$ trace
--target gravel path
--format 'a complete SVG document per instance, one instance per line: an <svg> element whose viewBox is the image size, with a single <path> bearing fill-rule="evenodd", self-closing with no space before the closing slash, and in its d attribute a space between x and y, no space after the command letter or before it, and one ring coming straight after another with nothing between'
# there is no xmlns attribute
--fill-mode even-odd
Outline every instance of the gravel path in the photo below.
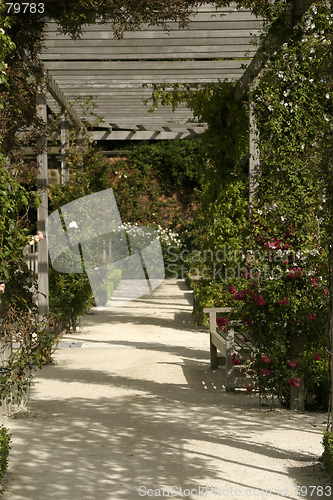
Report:
<svg viewBox="0 0 333 500"><path fill-rule="evenodd" d="M326 413L296 413L259 407L257 396L242 391L226 394L223 387L223 371L209 369L209 344L207 332L194 328L192 316L192 295L182 280L167 280L152 294L113 309L100 308L84 318L80 332L66 336L54 356L55 364L36 372L36 380L31 392L29 411L10 418L2 415L1 420L12 432L12 447L3 500L134 500L142 498L277 498L300 499L330 498L331 482L319 459L322 453L322 435L326 422Z"/></svg>

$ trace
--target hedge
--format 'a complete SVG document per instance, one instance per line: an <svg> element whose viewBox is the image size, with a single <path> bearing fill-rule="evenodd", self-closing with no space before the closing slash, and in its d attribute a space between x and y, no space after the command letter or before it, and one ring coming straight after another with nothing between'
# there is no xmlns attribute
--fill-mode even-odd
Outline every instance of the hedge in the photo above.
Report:
<svg viewBox="0 0 333 500"><path fill-rule="evenodd" d="M10 447L11 434L9 434L8 429L1 425L0 430L0 481L1 481L6 471L8 463L8 457L11 446Z"/></svg>
<svg viewBox="0 0 333 500"><path fill-rule="evenodd" d="M330 474L333 479L333 433L329 431L325 431L327 432L324 432L323 443L324 446L323 461L326 468Z"/></svg>

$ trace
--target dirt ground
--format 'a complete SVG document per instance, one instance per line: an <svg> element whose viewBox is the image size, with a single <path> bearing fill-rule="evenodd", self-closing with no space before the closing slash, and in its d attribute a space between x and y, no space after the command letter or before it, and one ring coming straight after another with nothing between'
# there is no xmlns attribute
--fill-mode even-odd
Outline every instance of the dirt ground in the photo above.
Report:
<svg viewBox="0 0 333 500"><path fill-rule="evenodd" d="M195 328L192 316L192 294L182 280L167 280L151 294L121 306L110 308L98 308L84 318L79 332L65 336L54 356L54 364L37 371L27 410L10 417L3 415L0 420L12 432L12 446L8 471L5 478L3 500L124 500L161 497L198 499L203 498L277 498L300 499L331 498L331 481L320 460L323 451L321 434L326 428L327 415L323 413L301 413L259 406L257 396L246 392L226 393L223 384L223 370L209 370L209 340L207 331Z"/></svg>

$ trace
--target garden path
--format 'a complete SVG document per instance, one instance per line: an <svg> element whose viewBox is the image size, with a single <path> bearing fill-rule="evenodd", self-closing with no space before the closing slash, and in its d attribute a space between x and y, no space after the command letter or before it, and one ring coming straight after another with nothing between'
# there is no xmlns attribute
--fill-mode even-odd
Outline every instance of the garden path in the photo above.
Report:
<svg viewBox="0 0 333 500"><path fill-rule="evenodd" d="M151 294L130 303L110 309L100 308L84 318L79 332L65 336L54 356L55 363L36 373L36 380L31 392L29 411L10 418L4 416L0 419L12 432L12 447L3 500L130 500L150 497L199 498L249 497L272 498L330 498L309 486L328 487L331 483L319 460L322 450L322 432L325 428L326 414L304 414L259 407L257 396L242 391L232 394L223 392L222 371L209 369L209 339L206 331L195 328L192 316L192 294L182 280L167 280Z"/></svg>

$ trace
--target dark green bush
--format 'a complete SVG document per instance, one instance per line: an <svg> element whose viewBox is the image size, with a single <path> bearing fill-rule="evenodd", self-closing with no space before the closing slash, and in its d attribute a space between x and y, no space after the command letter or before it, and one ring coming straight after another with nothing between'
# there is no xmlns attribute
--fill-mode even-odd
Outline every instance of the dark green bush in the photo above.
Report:
<svg viewBox="0 0 333 500"><path fill-rule="evenodd" d="M50 303L50 313L55 316L63 331L76 330L80 316L84 316L87 312L94 304L93 296L88 278L86 274L68 274L57 272L51 266L49 271Z"/></svg>
<svg viewBox="0 0 333 500"><path fill-rule="evenodd" d="M105 306L110 299L113 293L113 284L109 282L110 283L105 283L100 286L96 291L96 298L98 302L97 305Z"/></svg>
<svg viewBox="0 0 333 500"><path fill-rule="evenodd" d="M109 301L117 287L121 279L122 274L120 269L116 269L108 274L96 291L97 299L99 303L98 305L104 306Z"/></svg>
<svg viewBox="0 0 333 500"><path fill-rule="evenodd" d="M8 429L2 426L0 428L0 481L1 481L6 471L8 463L8 459L9 451L11 447L10 445L11 435L8 431Z"/></svg>
<svg viewBox="0 0 333 500"><path fill-rule="evenodd" d="M323 443L324 447L323 460L325 466L327 470L330 474L333 479L333 433L328 431L326 431L325 433L324 431Z"/></svg>

